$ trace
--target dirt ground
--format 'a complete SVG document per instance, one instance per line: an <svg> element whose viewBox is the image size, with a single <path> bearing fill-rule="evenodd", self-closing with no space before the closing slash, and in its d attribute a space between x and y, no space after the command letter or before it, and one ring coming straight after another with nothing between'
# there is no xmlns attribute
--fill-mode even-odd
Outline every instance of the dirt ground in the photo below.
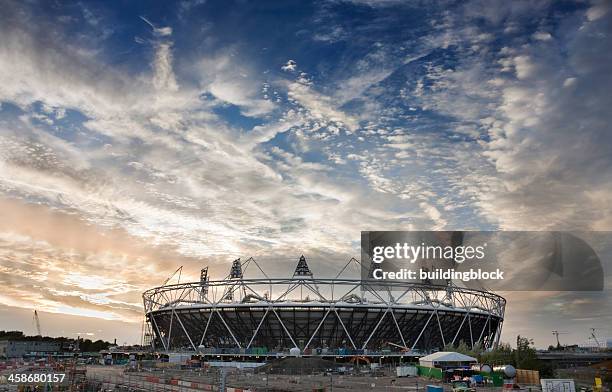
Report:
<svg viewBox="0 0 612 392"><path fill-rule="evenodd" d="M386 391L425 391L427 384L442 385L446 391L451 391L450 385L442 384L429 380L417 377L409 377L401 378L388 375L373 376L368 374L356 375L298 375L300 376L256 373L250 370L226 369L225 374L225 387L248 389L252 391L335 391L349 390L356 392L377 390ZM170 378L197 383L217 386L221 385L222 371L217 368L206 369L172 370L154 370L124 373L123 367L115 366L89 366L87 374L90 379L102 380L106 381L108 387L121 386L128 386L124 389L136 391L165 391L192 392L206 390L202 385L194 389L182 386L153 384L147 381L147 376L153 376L163 378ZM479 388L479 392L500 392L502 388Z"/></svg>

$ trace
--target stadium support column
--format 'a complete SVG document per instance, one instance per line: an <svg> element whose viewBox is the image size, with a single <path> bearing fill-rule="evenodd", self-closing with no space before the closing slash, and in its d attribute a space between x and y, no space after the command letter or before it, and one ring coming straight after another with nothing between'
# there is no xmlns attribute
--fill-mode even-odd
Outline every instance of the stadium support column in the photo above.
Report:
<svg viewBox="0 0 612 392"><path fill-rule="evenodd" d="M253 334L253 335L248 344L246 347L246 349L250 348L250 347L253 342L263 323L271 308L272 307L268 307L265 312L256 329Z"/></svg>
<svg viewBox="0 0 612 392"><path fill-rule="evenodd" d="M192 340L188 332L185 328L178 314L174 309L172 309L182 329L189 341L195 352L197 349Z"/></svg>
<svg viewBox="0 0 612 392"><path fill-rule="evenodd" d="M457 338L468 316L470 311L468 310L463 318L462 322L461 322L459 327L451 343L453 345L454 345Z"/></svg>
<svg viewBox="0 0 612 392"><path fill-rule="evenodd" d="M390 308L387 308L381 317L369 336L364 343L362 349L366 349L367 344L368 344L371 339L377 331L379 327L386 315L389 311Z"/></svg>
<svg viewBox="0 0 612 392"><path fill-rule="evenodd" d="M488 315L485 323L482 330L478 340L477 339L477 343L481 343L481 341L483 337L485 331L490 321L490 315Z"/></svg>
<svg viewBox="0 0 612 392"><path fill-rule="evenodd" d="M337 317L340 324L347 336L350 341L351 344L356 351L357 348L352 337L349 332L346 328L340 316L337 312L335 308L333 310Z"/></svg>
<svg viewBox="0 0 612 392"><path fill-rule="evenodd" d="M299 349L299 347L296 343L293 337L287 328L278 314L274 308L271 308L273 312L276 316L280 324L291 341L295 347Z"/></svg>
<svg viewBox="0 0 612 392"><path fill-rule="evenodd" d="M331 311L331 306L327 311L315 330L311 336L307 343L304 347L304 350L308 347L314 338L325 321L327 317Z"/></svg>
<svg viewBox="0 0 612 392"><path fill-rule="evenodd" d="M429 317L427 321L419 334L416 339L411 348L411 351L414 350L421 337L427 328L432 317L433 317L434 313L432 312Z"/></svg>
<svg viewBox="0 0 612 392"><path fill-rule="evenodd" d="M208 330L210 323L215 312L215 309L212 309L210 313L203 333L200 342L200 346L203 345L204 340Z"/></svg>

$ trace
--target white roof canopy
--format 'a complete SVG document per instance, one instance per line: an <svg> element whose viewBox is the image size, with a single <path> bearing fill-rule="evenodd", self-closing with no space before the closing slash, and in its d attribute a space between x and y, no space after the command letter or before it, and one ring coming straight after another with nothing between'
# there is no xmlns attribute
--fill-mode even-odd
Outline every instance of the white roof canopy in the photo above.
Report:
<svg viewBox="0 0 612 392"><path fill-rule="evenodd" d="M437 352L420 358L420 361L437 362L476 362L478 359L460 353L454 352Z"/></svg>

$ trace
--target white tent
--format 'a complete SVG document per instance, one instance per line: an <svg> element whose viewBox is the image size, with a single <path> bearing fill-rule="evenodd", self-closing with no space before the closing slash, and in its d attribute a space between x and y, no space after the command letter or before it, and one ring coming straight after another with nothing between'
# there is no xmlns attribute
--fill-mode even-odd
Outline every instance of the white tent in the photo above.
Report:
<svg viewBox="0 0 612 392"><path fill-rule="evenodd" d="M477 359L466 355L455 352L437 352L426 356L419 359L419 363L421 366L432 367L438 367L461 366L469 365L477 363Z"/></svg>

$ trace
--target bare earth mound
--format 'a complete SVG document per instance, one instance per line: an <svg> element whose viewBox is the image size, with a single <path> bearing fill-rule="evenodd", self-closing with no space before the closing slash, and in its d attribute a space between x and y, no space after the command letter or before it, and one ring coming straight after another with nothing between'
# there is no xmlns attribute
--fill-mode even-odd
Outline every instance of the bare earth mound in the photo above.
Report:
<svg viewBox="0 0 612 392"><path fill-rule="evenodd" d="M319 358L288 357L288 358L279 359L269 363L256 369L256 373L277 374L307 374L321 372L337 368L338 364L332 361Z"/></svg>

